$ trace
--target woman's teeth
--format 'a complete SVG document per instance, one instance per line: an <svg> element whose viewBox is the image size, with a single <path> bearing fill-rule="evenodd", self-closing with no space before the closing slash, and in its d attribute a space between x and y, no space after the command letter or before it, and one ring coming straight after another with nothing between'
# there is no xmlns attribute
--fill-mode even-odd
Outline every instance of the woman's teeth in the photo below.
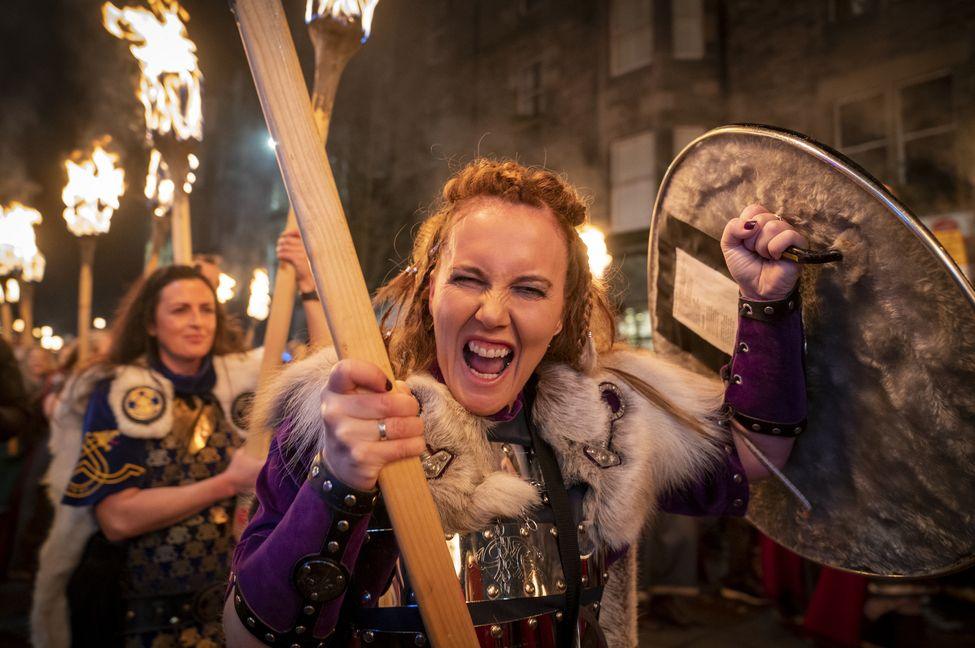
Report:
<svg viewBox="0 0 975 648"><path fill-rule="evenodd" d="M464 349L464 357L467 365L472 374L483 379L490 379L497 378L509 365L513 357L513 350L503 345L494 345L470 340Z"/></svg>
<svg viewBox="0 0 975 648"><path fill-rule="evenodd" d="M505 357L511 353L511 349L504 346L495 346L489 347L481 344L475 341L470 341L467 346L469 350L478 355L485 358L494 358Z"/></svg>

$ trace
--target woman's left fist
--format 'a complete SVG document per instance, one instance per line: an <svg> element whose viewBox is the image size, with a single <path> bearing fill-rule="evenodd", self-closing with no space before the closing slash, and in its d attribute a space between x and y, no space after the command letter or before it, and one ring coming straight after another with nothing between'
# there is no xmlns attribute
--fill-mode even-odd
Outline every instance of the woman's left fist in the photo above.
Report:
<svg viewBox="0 0 975 648"><path fill-rule="evenodd" d="M783 252L790 246L803 247L807 246L807 240L787 223L761 205L756 203L744 208L739 216L729 221L722 234L721 246L727 267L745 299L772 301L781 300L791 293L797 281L799 270L797 264L780 259Z"/></svg>

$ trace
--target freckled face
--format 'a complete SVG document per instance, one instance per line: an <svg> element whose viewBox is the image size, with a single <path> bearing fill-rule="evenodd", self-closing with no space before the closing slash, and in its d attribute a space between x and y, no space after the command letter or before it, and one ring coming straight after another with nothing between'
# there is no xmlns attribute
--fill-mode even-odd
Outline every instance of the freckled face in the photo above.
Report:
<svg viewBox="0 0 975 648"><path fill-rule="evenodd" d="M211 350L214 342L216 327L216 306L212 289L201 279L181 279L167 284L160 293L154 316L154 321L149 328L149 333L157 339L161 356L169 356L181 362L190 362L204 358Z"/></svg>
<svg viewBox="0 0 975 648"><path fill-rule="evenodd" d="M490 415L513 403L542 358L552 338L561 330L568 259L568 249L555 217L548 208L540 208L487 197L474 199L463 205L442 252L432 279L430 298L439 366L454 398L475 415Z"/></svg>

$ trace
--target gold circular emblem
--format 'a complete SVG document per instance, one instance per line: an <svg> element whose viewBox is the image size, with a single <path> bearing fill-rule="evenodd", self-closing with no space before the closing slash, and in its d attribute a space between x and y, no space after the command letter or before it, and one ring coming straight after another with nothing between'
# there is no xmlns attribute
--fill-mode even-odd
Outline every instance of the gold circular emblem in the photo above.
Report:
<svg viewBox="0 0 975 648"><path fill-rule="evenodd" d="M153 422L162 416L165 406L165 398L161 391L153 387L141 386L128 390L124 396L122 404L123 411L128 418L134 422L146 424Z"/></svg>

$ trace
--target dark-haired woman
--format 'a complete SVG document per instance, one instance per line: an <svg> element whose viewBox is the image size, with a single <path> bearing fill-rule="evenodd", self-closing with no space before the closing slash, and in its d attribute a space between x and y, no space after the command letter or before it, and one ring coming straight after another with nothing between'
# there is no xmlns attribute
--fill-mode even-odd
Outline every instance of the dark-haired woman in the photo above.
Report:
<svg viewBox="0 0 975 648"><path fill-rule="evenodd" d="M240 446L260 362L260 353L243 353L240 336L217 302L212 285L193 267L171 266L157 270L130 291L116 320L107 362L80 377L62 411L78 406L79 395L86 395L81 436L76 438L77 426L67 424L80 410L61 412L62 434L50 474L51 488L62 499L52 531L42 553L32 616L34 645L215 646L223 644L219 616L234 543L232 528L236 495L251 490L262 462L233 449ZM299 279L308 280L307 261L300 261ZM70 609L65 610L65 586Z"/></svg>
<svg viewBox="0 0 975 648"><path fill-rule="evenodd" d="M655 510L714 515L743 515L748 501L748 480L768 473L743 439L748 436L776 465L785 462L793 440L772 435L785 429L791 435L806 417L800 320L793 293L798 270L778 257L788 245L803 245L803 237L758 204L729 215L721 246L745 302L729 387L646 354L613 346L614 322L603 284L590 274L585 247L575 228L587 221L587 203L557 174L512 163L477 160L458 172L444 187L442 205L420 226L409 265L379 292L386 305L390 361L401 383L391 384L376 365L321 353L287 369L268 392L273 399L255 406L255 418L278 429L256 489L260 506L237 547L224 620L231 646L418 646L429 640L398 563L398 548L376 487L378 472L389 462L420 455L482 646L635 646L634 552L628 551Z"/></svg>

